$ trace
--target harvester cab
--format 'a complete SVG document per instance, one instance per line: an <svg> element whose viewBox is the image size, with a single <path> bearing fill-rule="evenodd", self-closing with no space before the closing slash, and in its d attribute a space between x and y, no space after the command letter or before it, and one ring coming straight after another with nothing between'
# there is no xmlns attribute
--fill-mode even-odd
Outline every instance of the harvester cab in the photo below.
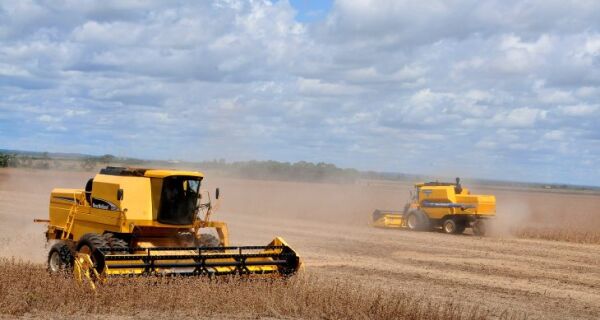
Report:
<svg viewBox="0 0 600 320"><path fill-rule="evenodd" d="M201 192L203 173L192 171L165 170L113 167L107 167L87 183L84 189L54 189L50 195L49 219L36 221L48 223L46 238L52 244L48 257L48 268L51 273L72 268L77 279L102 280L112 275L170 275L266 274L284 276L294 274L300 267L300 258L279 236L266 246L230 246L227 224L221 221L213 221L211 217L221 195L218 188L215 193L216 205L207 191Z"/></svg>
<svg viewBox="0 0 600 320"><path fill-rule="evenodd" d="M486 235L489 219L495 217L496 209L496 198L492 195L472 195L469 188L463 187L458 177L454 183L437 182L418 183L414 185L414 190L410 194L410 199L402 211L386 210L375 210L372 215L373 225L377 227L392 228L407 228L413 230L429 230L440 228L446 233L459 234L464 232L466 228L471 228L475 235Z"/></svg>

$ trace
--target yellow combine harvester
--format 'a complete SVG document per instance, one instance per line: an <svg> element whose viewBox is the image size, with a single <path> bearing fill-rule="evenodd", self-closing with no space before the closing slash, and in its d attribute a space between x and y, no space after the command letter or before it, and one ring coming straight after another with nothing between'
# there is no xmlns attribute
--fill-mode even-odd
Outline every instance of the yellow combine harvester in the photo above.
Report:
<svg viewBox="0 0 600 320"><path fill-rule="evenodd" d="M440 227L445 233L456 234L463 233L467 227L471 227L475 235L485 235L487 230L487 221L495 216L496 210L496 198L492 195L472 195L468 189L461 186L460 179L456 177L456 183L443 183L437 182L419 183L415 185L415 192L411 194L411 201L406 204L403 211L375 210L372 215L373 225L377 227L394 228L407 228L413 230L430 230Z"/></svg>
<svg viewBox="0 0 600 320"><path fill-rule="evenodd" d="M210 220L213 207L208 193L200 194L200 186L203 176L201 172L112 167L107 167L87 182L85 189L54 189L50 197L49 220L35 220L48 223L46 240L55 242L49 251L48 268L51 273L72 269L79 280L89 279L91 284L112 275L134 275L165 274L188 275L259 274L291 275L299 269L301 262L296 253L279 237L266 246L229 246L227 223ZM207 232L211 227L218 237ZM216 189L215 198L219 199L219 189Z"/></svg>

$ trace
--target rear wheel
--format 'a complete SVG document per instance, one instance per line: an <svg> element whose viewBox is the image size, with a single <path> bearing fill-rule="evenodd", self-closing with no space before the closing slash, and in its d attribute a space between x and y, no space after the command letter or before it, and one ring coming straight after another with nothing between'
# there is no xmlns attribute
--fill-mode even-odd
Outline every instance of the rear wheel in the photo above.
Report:
<svg viewBox="0 0 600 320"><path fill-rule="evenodd" d="M487 233L487 223L482 220L477 220L473 223L472 228L474 235L481 236L485 236Z"/></svg>
<svg viewBox="0 0 600 320"><path fill-rule="evenodd" d="M92 233L87 233L82 236L79 240L76 248L77 252L88 254L94 264L94 267L100 274L103 270L105 265L102 253L97 249L108 247L108 243L104 237L98 234Z"/></svg>
<svg viewBox="0 0 600 320"><path fill-rule="evenodd" d="M456 234L461 234L465 231L466 227L466 223L464 222L457 222L457 227Z"/></svg>
<svg viewBox="0 0 600 320"><path fill-rule="evenodd" d="M72 267L74 258L69 247L67 243L63 241L61 241L54 244L49 251L47 263L49 272L54 274L70 270Z"/></svg>
<svg viewBox="0 0 600 320"><path fill-rule="evenodd" d="M457 233L458 227L457 223L453 219L449 218L443 221L442 227L443 231L448 234L453 234Z"/></svg>

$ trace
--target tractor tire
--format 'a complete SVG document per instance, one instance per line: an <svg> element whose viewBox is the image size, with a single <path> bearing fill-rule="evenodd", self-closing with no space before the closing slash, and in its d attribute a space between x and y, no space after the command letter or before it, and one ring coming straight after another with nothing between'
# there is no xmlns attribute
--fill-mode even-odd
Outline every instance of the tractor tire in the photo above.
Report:
<svg viewBox="0 0 600 320"><path fill-rule="evenodd" d="M456 234L463 234L466 228L466 223L464 222L457 222L457 227Z"/></svg>
<svg viewBox="0 0 600 320"><path fill-rule="evenodd" d="M193 233L189 232L186 232L178 234L178 241L181 246L200 247L221 247L220 241L218 238L210 234L201 234L197 240Z"/></svg>
<svg viewBox="0 0 600 320"><path fill-rule="evenodd" d="M448 218L443 221L442 226L442 230L444 233L451 234L461 234L465 231L466 226L465 222L458 220L458 221L454 219L450 218Z"/></svg>
<svg viewBox="0 0 600 320"><path fill-rule="evenodd" d="M203 247L220 247L221 245L220 241L218 238L213 235L209 234L200 234L200 236L198 240L197 239L198 245L198 246Z"/></svg>
<svg viewBox="0 0 600 320"><path fill-rule="evenodd" d="M442 229L444 233L451 234L456 234L458 229L459 228L457 223L454 219L450 218L448 218L444 220L442 224Z"/></svg>
<svg viewBox="0 0 600 320"><path fill-rule="evenodd" d="M108 247L112 249L128 249L129 247L128 243L125 241L121 239L116 237L111 233L104 233L103 237L107 243ZM120 253L124 254L129 252L126 250L115 250L114 253Z"/></svg>
<svg viewBox="0 0 600 320"><path fill-rule="evenodd" d="M105 262L102 253L97 249L108 247L108 243L104 237L98 234L92 233L87 233L82 236L77 243L76 250L77 252L89 254L91 259L94 264L94 268L100 273L104 270Z"/></svg>
<svg viewBox="0 0 600 320"><path fill-rule="evenodd" d="M473 223L472 228L473 234L477 236L485 236L487 233L487 223L482 220L477 220Z"/></svg>
<svg viewBox="0 0 600 320"><path fill-rule="evenodd" d="M182 232L177 234L177 241L179 246L188 247L197 247L198 245L197 241L193 233L191 232Z"/></svg>
<svg viewBox="0 0 600 320"><path fill-rule="evenodd" d="M421 211L416 210L408 213L407 218L407 222L406 224L409 229L415 231L427 231L431 229L431 223L429 219L426 214Z"/></svg>
<svg viewBox="0 0 600 320"><path fill-rule="evenodd" d="M71 271L73 265L74 259L73 255L70 248L67 243L63 241L59 241L52 246L49 252L47 262L47 269L49 273L54 274Z"/></svg>

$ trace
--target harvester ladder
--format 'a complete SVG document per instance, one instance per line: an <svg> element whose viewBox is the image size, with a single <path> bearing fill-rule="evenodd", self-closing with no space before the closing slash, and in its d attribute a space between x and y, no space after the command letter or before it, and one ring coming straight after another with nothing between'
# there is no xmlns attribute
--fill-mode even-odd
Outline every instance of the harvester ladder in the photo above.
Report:
<svg viewBox="0 0 600 320"><path fill-rule="evenodd" d="M71 207L67 216L66 223L61 236L61 240L66 240L68 239L72 229L77 211L77 198L75 194L73 196L73 203Z"/></svg>

